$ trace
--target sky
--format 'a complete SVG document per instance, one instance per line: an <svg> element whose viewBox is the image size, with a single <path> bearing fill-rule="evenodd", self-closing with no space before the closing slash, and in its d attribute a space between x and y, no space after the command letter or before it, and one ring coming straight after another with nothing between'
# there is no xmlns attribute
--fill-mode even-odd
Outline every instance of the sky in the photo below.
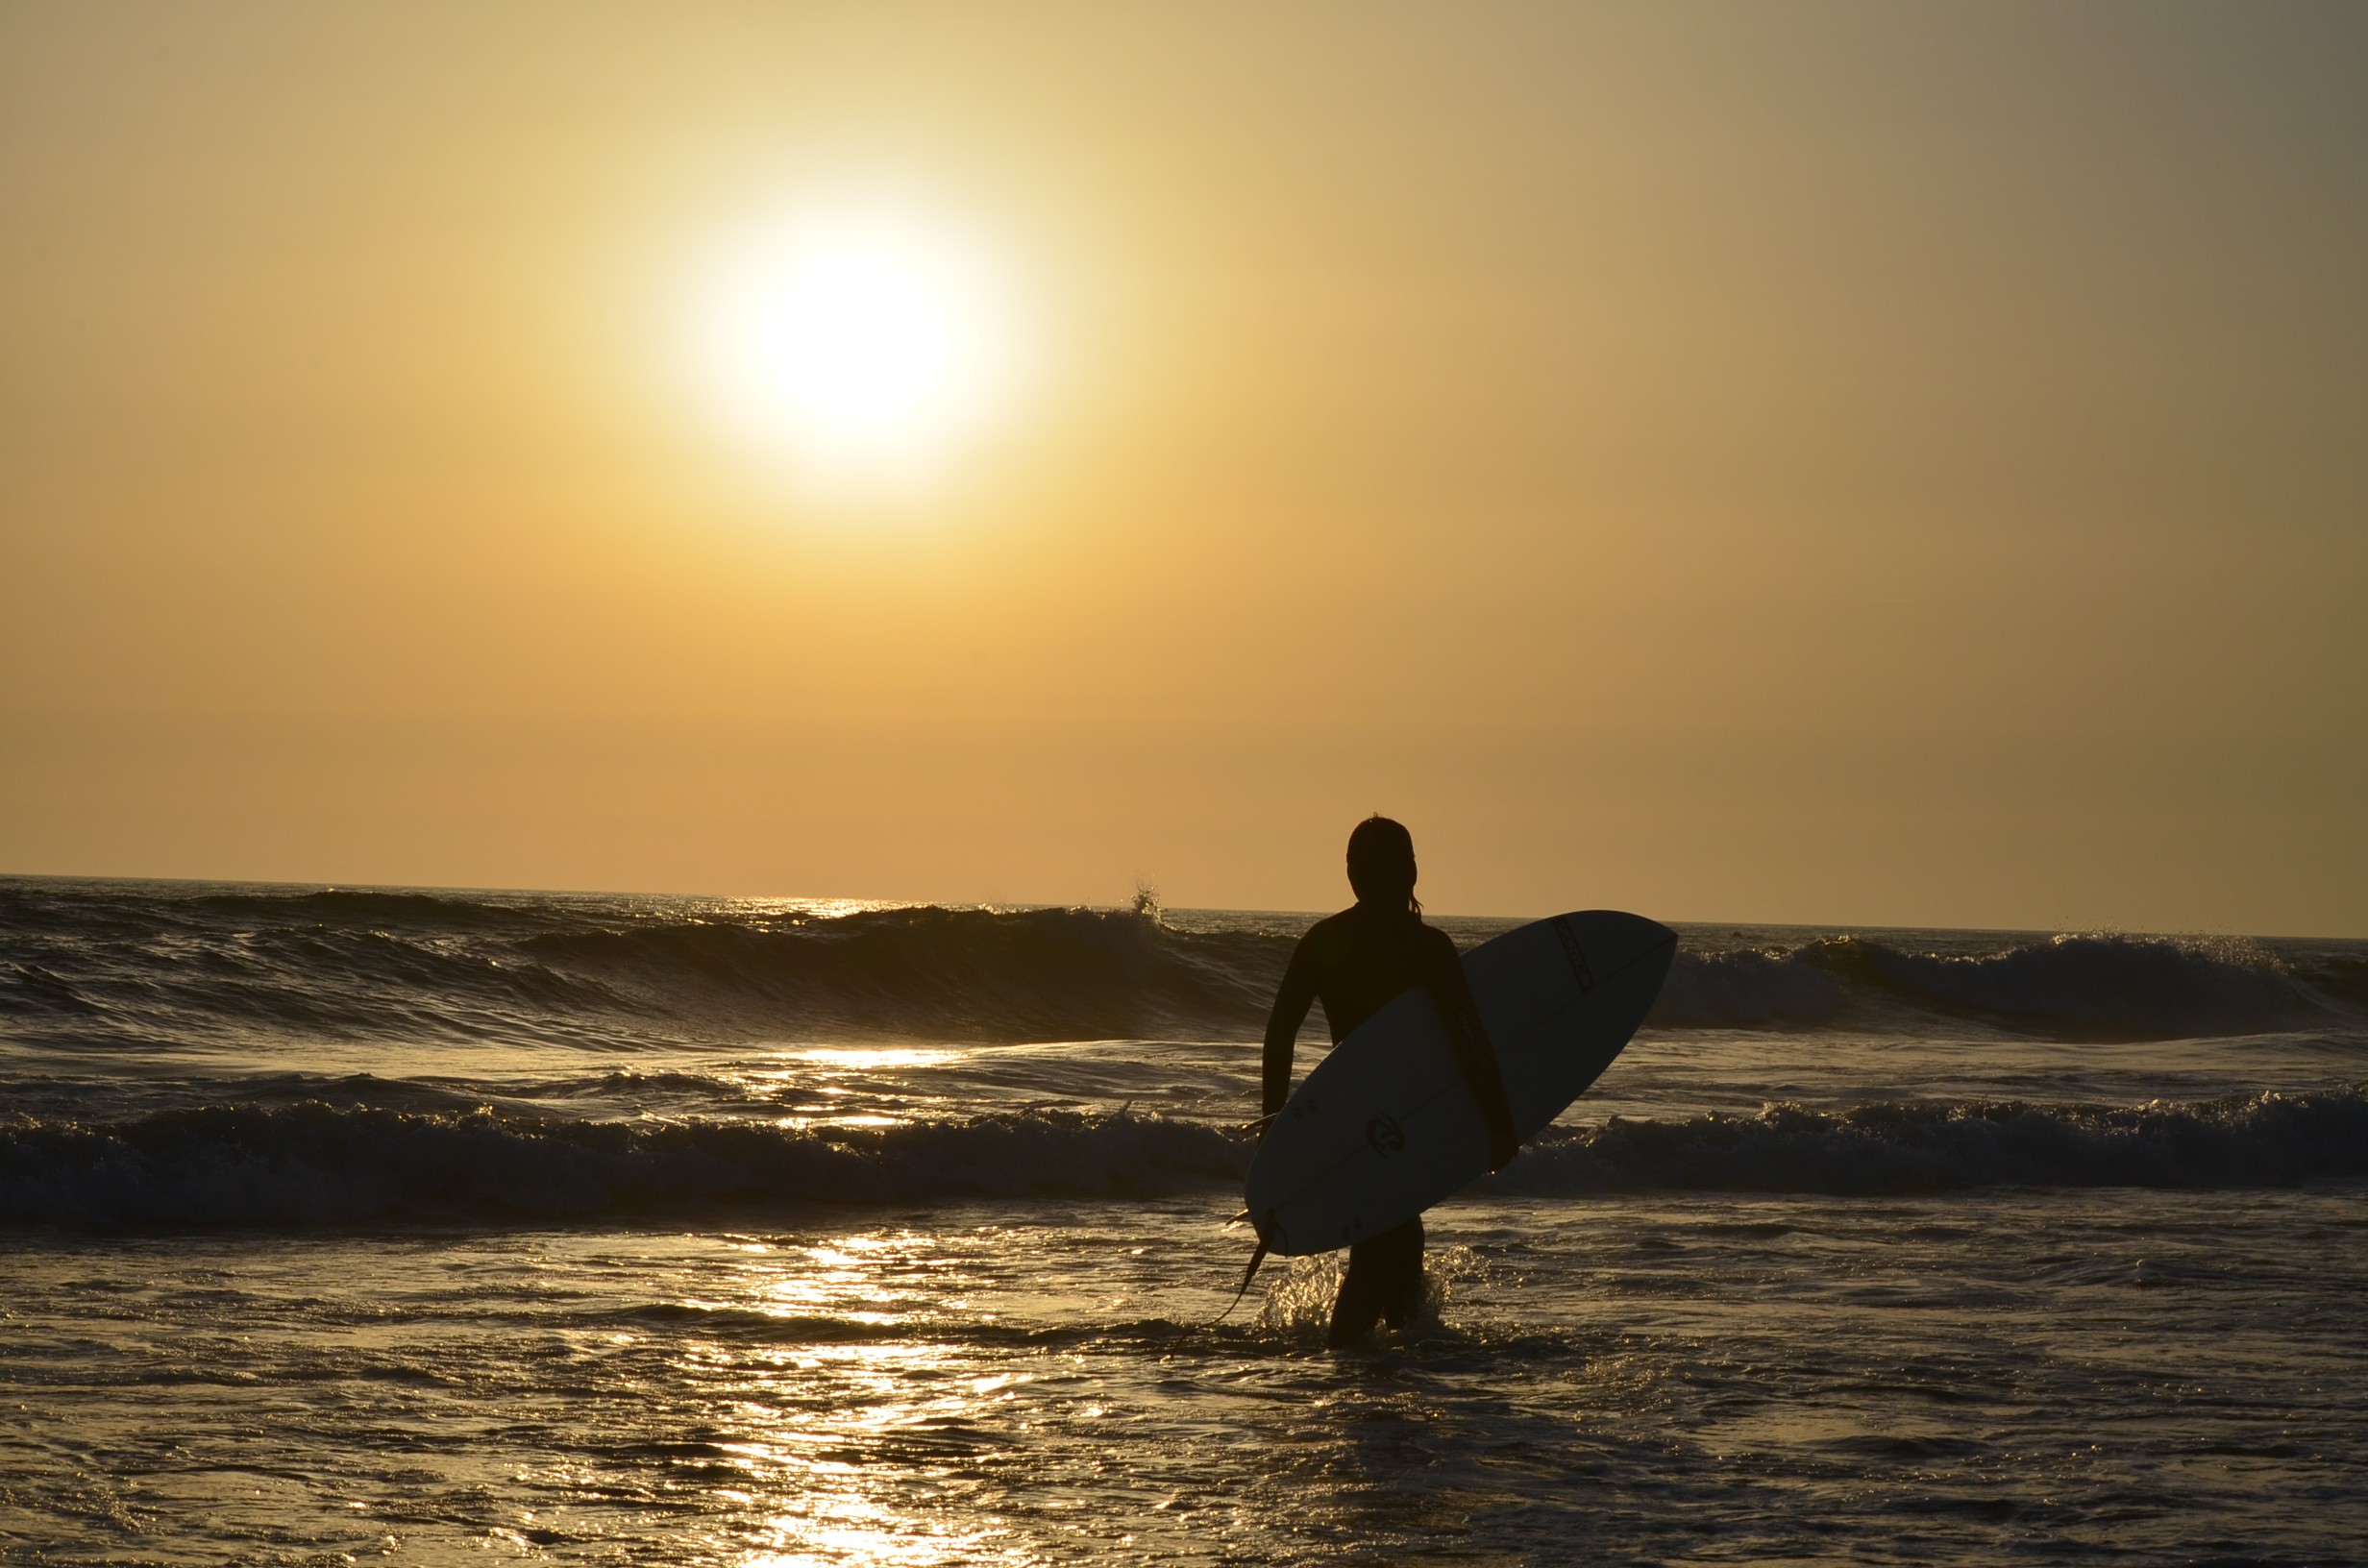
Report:
<svg viewBox="0 0 2368 1568"><path fill-rule="evenodd" d="M1508 916L1613 905L1674 919L2368 935L2368 10L2355 5L40 5L0 4L0 872L1025 902L1122 903L1145 880L1174 906L1335 908L1347 828L1375 810L1411 825L1431 910ZM974 375L860 452L828 444L884 350L826 363L728 280L795 273L794 238L870 226L948 288ZM954 329L891 289L880 306L926 361ZM757 390L716 368L748 348Z"/></svg>

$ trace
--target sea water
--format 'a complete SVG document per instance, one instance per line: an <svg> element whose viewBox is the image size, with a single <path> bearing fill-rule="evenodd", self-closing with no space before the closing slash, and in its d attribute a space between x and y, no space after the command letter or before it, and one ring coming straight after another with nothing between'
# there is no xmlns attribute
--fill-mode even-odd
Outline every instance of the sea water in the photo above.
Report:
<svg viewBox="0 0 2368 1568"><path fill-rule="evenodd" d="M0 879L0 1560L78 1563L577 1562L668 1564L1394 1561L2368 1561L2368 943L2160 937L1690 926L1653 1019L1590 1094L1510 1167L1432 1213L1426 1321L1353 1353L1321 1343L1338 1259L1271 1262L1225 1316L1253 1238L1231 1220L1250 1153L1263 1011L1305 916L1199 911L972 908ZM1516 922L1439 920L1468 945Z"/></svg>

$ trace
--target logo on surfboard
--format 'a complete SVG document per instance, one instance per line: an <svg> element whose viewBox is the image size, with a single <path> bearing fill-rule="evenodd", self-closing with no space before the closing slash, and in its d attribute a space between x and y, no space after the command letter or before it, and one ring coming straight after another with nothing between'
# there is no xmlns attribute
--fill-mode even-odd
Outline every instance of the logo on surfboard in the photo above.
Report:
<svg viewBox="0 0 2368 1568"><path fill-rule="evenodd" d="M1399 1123L1386 1113L1375 1116L1367 1122L1366 1135L1369 1145L1378 1153L1386 1157L1401 1152L1405 1146L1405 1136Z"/></svg>

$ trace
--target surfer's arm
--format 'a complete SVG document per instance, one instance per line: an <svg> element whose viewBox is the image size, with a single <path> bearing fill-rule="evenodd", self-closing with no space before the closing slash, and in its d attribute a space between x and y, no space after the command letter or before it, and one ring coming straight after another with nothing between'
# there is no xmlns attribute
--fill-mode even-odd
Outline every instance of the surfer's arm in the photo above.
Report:
<svg viewBox="0 0 2368 1568"><path fill-rule="evenodd" d="M1262 1115L1270 1117L1282 1109L1289 1096L1296 1035L1315 1000L1316 992L1304 940L1295 951L1280 986L1266 1028L1262 1065Z"/></svg>
<svg viewBox="0 0 2368 1568"><path fill-rule="evenodd" d="M1497 1056L1451 940L1441 934L1437 971L1430 983L1461 1072L1490 1128L1492 1171L1500 1169L1513 1159L1519 1145Z"/></svg>

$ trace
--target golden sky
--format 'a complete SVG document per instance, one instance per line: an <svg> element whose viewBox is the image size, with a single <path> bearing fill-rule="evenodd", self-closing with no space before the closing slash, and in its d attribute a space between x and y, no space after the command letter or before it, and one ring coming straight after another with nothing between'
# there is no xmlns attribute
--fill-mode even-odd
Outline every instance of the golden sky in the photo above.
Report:
<svg viewBox="0 0 2368 1568"><path fill-rule="evenodd" d="M1610 904L1671 919L2368 933L2368 11L2356 6L1544 6L16 5L0 22L0 871L1113 903L1146 876L1175 905L1334 907L1347 827L1378 809L1414 827L1433 910L1507 915ZM770 226L872 208L905 215L973 275L1011 363L958 439L851 482L736 423L693 345L724 268Z"/></svg>

